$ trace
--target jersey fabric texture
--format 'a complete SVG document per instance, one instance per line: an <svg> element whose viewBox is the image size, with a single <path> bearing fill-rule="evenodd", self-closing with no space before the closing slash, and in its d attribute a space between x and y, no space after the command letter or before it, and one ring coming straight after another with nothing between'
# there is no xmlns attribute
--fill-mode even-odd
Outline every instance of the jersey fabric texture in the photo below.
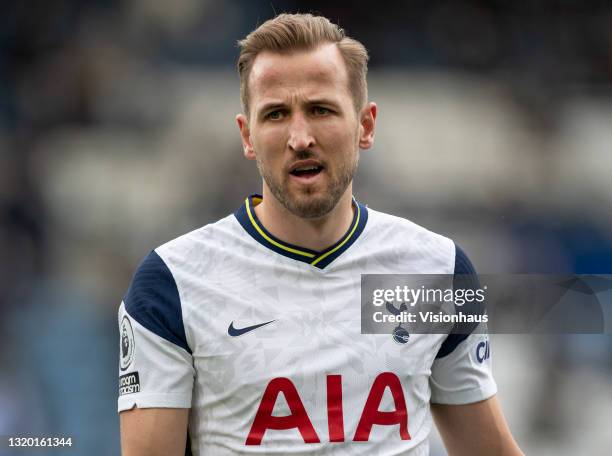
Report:
<svg viewBox="0 0 612 456"><path fill-rule="evenodd" d="M360 330L360 274L475 274L471 263L454 242L401 218L375 211L354 201L354 219L348 231L336 244L320 252L285 243L266 231L253 210L262 198L254 195L234 214L164 244L149 254L138 268L118 312L121 338L119 411L156 407L190 408L188 452L195 455L266 454L275 455L428 455L428 438L432 425L429 403L464 404L485 400L496 393L487 335L410 334L407 343L399 343L390 335L361 335Z"/></svg>

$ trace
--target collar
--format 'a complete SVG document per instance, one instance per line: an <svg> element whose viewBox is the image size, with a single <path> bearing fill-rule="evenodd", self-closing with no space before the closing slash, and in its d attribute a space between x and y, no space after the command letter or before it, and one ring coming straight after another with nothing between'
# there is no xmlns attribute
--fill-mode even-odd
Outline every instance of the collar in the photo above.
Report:
<svg viewBox="0 0 612 456"><path fill-rule="evenodd" d="M323 269L338 257L351 246L364 230L368 217L368 212L366 206L358 202L353 197L353 205L355 209L353 219L346 233L333 245L321 251L317 251L287 243L273 236L260 222L253 208L262 201L262 195L254 194L246 198L244 203L234 214L241 226L258 242L268 248L284 256L307 263L318 268Z"/></svg>

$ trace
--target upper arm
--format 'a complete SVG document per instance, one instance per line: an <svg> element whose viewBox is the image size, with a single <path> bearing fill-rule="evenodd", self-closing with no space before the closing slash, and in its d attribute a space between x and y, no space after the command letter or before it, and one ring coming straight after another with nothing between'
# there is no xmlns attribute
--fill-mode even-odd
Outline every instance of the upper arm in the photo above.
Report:
<svg viewBox="0 0 612 456"><path fill-rule="evenodd" d="M474 403L461 405L454 405L432 404L431 408L434 419L450 456L518 456L523 454L514 440L501 410L497 396L494 396L486 400Z"/></svg>
<svg viewBox="0 0 612 456"><path fill-rule="evenodd" d="M128 291L119 309L120 354L118 410L120 414L122 447L125 455L184 455L189 412L194 384L195 372L191 350L187 340L183 323L181 304L178 287L172 272L156 252L152 252L138 267Z"/></svg>
<svg viewBox="0 0 612 456"><path fill-rule="evenodd" d="M121 445L123 456L185 456L189 409L162 408L149 408L145 409L135 408L120 413Z"/></svg>
<svg viewBox="0 0 612 456"><path fill-rule="evenodd" d="M522 454L512 437L502 413L496 395L497 388L491 372L491 350L485 323L478 325L465 325L454 328L453 333L449 334L440 349L432 366L432 374L430 378L431 394L431 410L440 433L444 441L450 456L485 456L518 455ZM478 290L480 286L476 272L470 260L460 248L456 245L454 289L469 289ZM470 308L466 305L461 311L480 316L484 313L484 308L476 306Z"/></svg>
<svg viewBox="0 0 612 456"><path fill-rule="evenodd" d="M431 393L431 402L439 404L468 404L482 401L491 397L498 391L492 375L491 364L491 348L486 329L486 323L461 323L456 325L443 342L432 365L430 381ZM457 245L455 259L455 273L453 281L453 287L455 291L459 289L469 289L478 290L480 286L474 267L463 251ZM457 309L466 314L474 315L478 317L482 317L482 307L465 303Z"/></svg>

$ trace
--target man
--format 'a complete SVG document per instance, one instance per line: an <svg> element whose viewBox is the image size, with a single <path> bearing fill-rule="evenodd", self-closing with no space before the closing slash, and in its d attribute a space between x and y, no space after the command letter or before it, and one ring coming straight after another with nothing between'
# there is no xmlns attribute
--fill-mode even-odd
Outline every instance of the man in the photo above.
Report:
<svg viewBox="0 0 612 456"><path fill-rule="evenodd" d="M361 149L372 147L378 107L367 99L367 51L324 17L282 14L265 23L240 42L239 72L244 113L237 116L245 157L256 162L263 179L263 196L250 196L235 214L167 243L151 253L139 267L120 308L119 321L124 346L120 366L120 398L122 447L125 455L183 455L186 450L200 455L260 454L427 455L431 408L450 455L520 455L499 408L489 360L475 360L476 347L486 336L412 335L407 343L394 341L391 335L360 335L360 275L366 273L433 273L474 272L469 262L453 242L407 221L366 208L352 198L352 182Z"/></svg>

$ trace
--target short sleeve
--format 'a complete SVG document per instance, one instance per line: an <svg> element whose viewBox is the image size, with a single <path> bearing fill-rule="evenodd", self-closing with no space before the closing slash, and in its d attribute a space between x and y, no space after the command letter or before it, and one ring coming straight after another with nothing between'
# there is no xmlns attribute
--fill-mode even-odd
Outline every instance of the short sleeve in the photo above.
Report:
<svg viewBox="0 0 612 456"><path fill-rule="evenodd" d="M491 345L485 326L476 325L467 331L463 328L459 332L449 334L441 346L433 363L430 381L432 403L447 404L468 404L491 398L497 391L497 387L492 375L491 356ZM474 289L479 288L478 276L471 262L460 247L456 245L455 260L455 279L452 283L454 287L470 288Z"/></svg>
<svg viewBox="0 0 612 456"><path fill-rule="evenodd" d="M120 341L119 385L118 412L136 407L141 408L190 408L195 372L190 348L187 342L183 322L180 297L174 277L160 256L154 250L143 261L137 269L131 284L119 308L118 317Z"/></svg>

